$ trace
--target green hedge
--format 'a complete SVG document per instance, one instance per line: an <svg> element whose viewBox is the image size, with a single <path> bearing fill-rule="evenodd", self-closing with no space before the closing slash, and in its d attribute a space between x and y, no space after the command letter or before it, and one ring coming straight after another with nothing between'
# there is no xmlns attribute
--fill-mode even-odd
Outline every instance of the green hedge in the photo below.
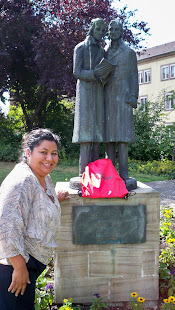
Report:
<svg viewBox="0 0 175 310"><path fill-rule="evenodd" d="M163 176L171 177L173 180L175 177L175 162L169 161L170 160L154 161L149 161L145 162L141 161L129 160L129 171L134 172L146 174L149 174Z"/></svg>
<svg viewBox="0 0 175 310"><path fill-rule="evenodd" d="M2 142L0 142L0 161L8 162L11 161L17 161L19 159L19 155L20 151L19 152L20 147L19 149L19 144L14 142L6 144L5 144Z"/></svg>

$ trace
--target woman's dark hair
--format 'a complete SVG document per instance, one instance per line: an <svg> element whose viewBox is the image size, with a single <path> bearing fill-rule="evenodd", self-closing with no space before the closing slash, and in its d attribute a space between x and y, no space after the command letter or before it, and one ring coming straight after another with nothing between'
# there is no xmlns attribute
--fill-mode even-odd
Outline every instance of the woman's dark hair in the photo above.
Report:
<svg viewBox="0 0 175 310"><path fill-rule="evenodd" d="M50 129L46 129L40 128L39 129L35 129L30 132L25 134L23 137L21 148L21 157L20 159L25 162L27 162L27 158L26 151L28 149L32 152L34 148L40 145L42 141L46 140L50 141L54 141L56 143L58 151L60 149L61 145L60 141L60 137L52 132Z"/></svg>

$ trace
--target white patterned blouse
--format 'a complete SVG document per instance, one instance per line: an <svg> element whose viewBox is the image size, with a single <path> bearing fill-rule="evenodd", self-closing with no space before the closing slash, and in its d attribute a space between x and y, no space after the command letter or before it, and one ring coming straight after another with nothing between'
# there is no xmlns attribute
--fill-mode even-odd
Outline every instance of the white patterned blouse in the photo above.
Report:
<svg viewBox="0 0 175 310"><path fill-rule="evenodd" d="M0 188L0 263L10 265L8 258L21 254L27 262L29 258L29 254L45 265L47 265L52 255L53 248L58 246L56 239L59 233L61 212L60 205L56 195L55 190L49 175L45 178L47 188L46 193L40 184L38 179L27 164L22 162L16 165L15 167L4 180Z"/></svg>

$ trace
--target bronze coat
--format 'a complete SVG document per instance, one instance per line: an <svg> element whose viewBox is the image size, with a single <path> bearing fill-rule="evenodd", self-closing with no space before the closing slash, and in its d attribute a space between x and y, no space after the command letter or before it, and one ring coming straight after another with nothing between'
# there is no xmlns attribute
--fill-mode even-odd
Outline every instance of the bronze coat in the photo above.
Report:
<svg viewBox="0 0 175 310"><path fill-rule="evenodd" d="M109 79L105 87L105 116L106 142L134 142L135 140L134 126L133 113L133 109L131 105L127 103L130 96L134 96L137 101L138 95L138 76L137 61L135 52L124 44L123 42L120 42L119 48L116 51L112 52L111 45L107 46L106 51L106 58L112 63L117 65L116 69Z"/></svg>
<svg viewBox="0 0 175 310"><path fill-rule="evenodd" d="M74 62L73 71L74 75L77 79L76 94L75 113L74 122L74 128L72 141L73 143L90 142L104 142L104 98L103 87L100 81L96 80L93 73L93 70L98 63L100 62L104 55L104 51L100 44L97 44L92 36L88 36L85 40L77 45L74 50Z"/></svg>

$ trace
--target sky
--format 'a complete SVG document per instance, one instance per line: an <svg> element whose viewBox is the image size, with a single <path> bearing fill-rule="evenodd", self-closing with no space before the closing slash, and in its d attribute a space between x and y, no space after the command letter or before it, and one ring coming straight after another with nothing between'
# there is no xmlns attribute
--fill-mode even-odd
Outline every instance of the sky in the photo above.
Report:
<svg viewBox="0 0 175 310"><path fill-rule="evenodd" d="M135 19L141 21L148 22L148 26L150 29L149 34L150 32L151 36L146 36L145 41L142 42L147 48L159 45L170 42L175 41L175 0L124 0L118 1L114 0L115 7L124 7L127 3L128 9L132 11L136 9L138 10L135 15Z"/></svg>
<svg viewBox="0 0 175 310"><path fill-rule="evenodd" d="M1 108L3 113L8 114L9 106L9 99L8 101L9 97L9 95L6 91L6 93L4 93L4 97L6 98L6 103L5 104L0 101L0 108Z"/></svg>

